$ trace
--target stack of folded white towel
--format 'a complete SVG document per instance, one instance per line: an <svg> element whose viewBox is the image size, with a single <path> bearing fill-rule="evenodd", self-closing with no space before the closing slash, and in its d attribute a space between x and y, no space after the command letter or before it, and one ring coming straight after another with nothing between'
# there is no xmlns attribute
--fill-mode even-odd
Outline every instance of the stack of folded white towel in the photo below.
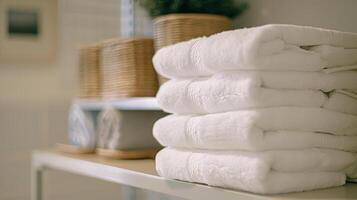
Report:
<svg viewBox="0 0 357 200"><path fill-rule="evenodd" d="M357 34L315 28L290 25L265 25L265 26L224 32L208 37L199 38L167 47L157 52L153 59L155 68L160 75L173 79L161 86L157 96L160 105L164 110L173 114L157 121L154 126L154 136L165 148L156 156L156 168L160 175L169 178L266 194L302 191L342 185L346 182L346 178L357 178L357 130Z"/></svg>

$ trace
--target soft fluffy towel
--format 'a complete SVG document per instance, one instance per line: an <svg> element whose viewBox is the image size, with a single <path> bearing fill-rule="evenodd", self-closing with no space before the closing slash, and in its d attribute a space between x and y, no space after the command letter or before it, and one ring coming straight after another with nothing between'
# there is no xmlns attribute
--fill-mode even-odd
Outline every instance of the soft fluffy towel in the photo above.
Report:
<svg viewBox="0 0 357 200"><path fill-rule="evenodd" d="M122 123L122 118L121 113L113 108L109 107L107 107L99 114L98 119L98 125L97 129L98 135L98 147L103 148L116 149L120 140L121 129Z"/></svg>
<svg viewBox="0 0 357 200"><path fill-rule="evenodd" d="M266 25L264 26L228 31L213 35L209 37L203 37L180 43L160 49L155 55L153 59L154 65L158 73L169 78L178 78L198 76L207 76L219 71L234 70L240 69L253 70L304 71L320 71L325 68L330 68L335 69L341 66L349 66L357 64L357 34L310 27L290 25ZM356 69L357 65L348 68Z"/></svg>
<svg viewBox="0 0 357 200"><path fill-rule="evenodd" d="M131 111L119 111L111 107L107 107L99 114L98 119L98 127L97 129L99 137L99 147L102 148L121 150L139 149L156 148L161 147L152 135L151 130L154 122L159 118L165 116L160 112Z"/></svg>
<svg viewBox="0 0 357 200"><path fill-rule="evenodd" d="M336 111L350 114L357 115L357 94L352 92L342 90L338 90L330 94L330 96L328 100L323 107L328 109Z"/></svg>
<svg viewBox="0 0 357 200"><path fill-rule="evenodd" d="M153 132L154 136L163 146L184 147L210 149L236 149L249 150L284 149L299 149L309 147L322 147L338 149L350 151L356 151L357 123L357 116L340 113L319 108L276 107L274 108L245 110L239 111L194 116L184 115L171 115L157 121L154 125Z"/></svg>
<svg viewBox="0 0 357 200"><path fill-rule="evenodd" d="M242 78L225 76L215 76L208 79L181 80L177 81L173 80L168 82L161 86L157 95L158 103L163 110L167 112L184 114L191 113L201 114L208 113L213 113L252 108L261 108L283 106L316 107L321 107L327 101L328 97L322 92L318 90L275 89L265 88L261 79L252 76L243 76Z"/></svg>
<svg viewBox="0 0 357 200"><path fill-rule="evenodd" d="M279 131L265 131L257 127L242 127L243 124L236 125L236 129L216 130L221 132L214 132L214 130L208 130L200 126L196 128L192 128L189 126L187 130L177 126L181 123L174 124L165 119L156 124L154 131L155 138L164 146L184 148L210 149L225 150L243 150L256 151L273 150L296 149L302 149L315 147L357 152L357 136L338 136L324 133L301 131L287 131L283 130Z"/></svg>
<svg viewBox="0 0 357 200"><path fill-rule="evenodd" d="M355 154L339 151L316 149L310 149L295 151L282 151L250 152L238 151L232 152L218 151L180 150L176 149L166 148L159 152L156 158L156 168L159 175L167 178L176 179L193 182L204 183L210 185L243 190L252 192L268 194L293 192L302 191L341 185L345 183L345 174L352 178L356 176L356 158Z"/></svg>
<svg viewBox="0 0 357 200"><path fill-rule="evenodd" d="M340 90L357 91L357 71L335 72L337 73L327 74L319 72L269 72L247 71L236 71L234 72L219 73L209 78L200 78L184 80L172 80L162 85L157 95L158 101L160 105L165 111L175 113L212 113L251 108L257 108L277 106L325 107L333 110L351 114L356 114L357 102L352 92L348 97L340 92L331 94L329 100L320 90L327 92L337 89Z"/></svg>
<svg viewBox="0 0 357 200"><path fill-rule="evenodd" d="M69 143L72 145L82 148L95 148L96 144L95 120L95 112L91 112L82 110L80 106L76 104L73 104L70 109L69 113L68 124L68 129Z"/></svg>

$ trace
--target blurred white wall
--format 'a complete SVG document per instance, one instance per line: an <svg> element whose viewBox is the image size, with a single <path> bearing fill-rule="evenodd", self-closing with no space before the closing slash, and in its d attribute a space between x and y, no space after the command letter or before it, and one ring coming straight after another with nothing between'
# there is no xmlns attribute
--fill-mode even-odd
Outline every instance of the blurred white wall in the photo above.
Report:
<svg viewBox="0 0 357 200"><path fill-rule="evenodd" d="M119 16L119 0L31 0L35 1L51 1L58 9L58 24L54 24L53 27L58 27L58 52L56 60L48 64L9 64L0 66L0 196L0 200L28 200L30 196L30 152L34 149L49 147L58 142L66 142L67 120L67 114L70 103L77 90L77 53L76 48L80 45L120 35ZM56 200L71 199L120 199L120 188L113 184L59 172L49 172L45 177L44 199Z"/></svg>
<svg viewBox="0 0 357 200"><path fill-rule="evenodd" d="M247 0L250 6L249 10L242 16L235 20L237 27L248 27L274 23L278 23L302 25L315 26L325 28L335 29L343 31L357 32L357 25L356 21L357 17L357 1L353 0Z"/></svg>

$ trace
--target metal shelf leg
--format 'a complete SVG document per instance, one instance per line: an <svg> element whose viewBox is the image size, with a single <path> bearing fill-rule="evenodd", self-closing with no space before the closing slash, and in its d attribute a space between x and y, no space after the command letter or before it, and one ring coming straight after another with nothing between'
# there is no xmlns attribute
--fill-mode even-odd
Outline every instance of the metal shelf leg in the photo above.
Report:
<svg viewBox="0 0 357 200"><path fill-rule="evenodd" d="M42 200L42 173L43 173L40 168L36 167L37 166L32 166L31 171L31 200Z"/></svg>

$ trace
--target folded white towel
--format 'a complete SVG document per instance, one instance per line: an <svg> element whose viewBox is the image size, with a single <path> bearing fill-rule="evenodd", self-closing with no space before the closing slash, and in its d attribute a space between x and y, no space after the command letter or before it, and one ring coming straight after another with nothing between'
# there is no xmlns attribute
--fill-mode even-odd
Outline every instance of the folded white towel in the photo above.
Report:
<svg viewBox="0 0 357 200"><path fill-rule="evenodd" d="M96 144L95 120L95 117L96 113L82 110L80 106L76 104L73 104L70 109L69 113L68 124L68 129L69 143L72 145L82 148L95 148Z"/></svg>
<svg viewBox="0 0 357 200"><path fill-rule="evenodd" d="M171 115L157 121L154 125L153 132L154 136L163 146L184 147L210 149L234 149L251 150L255 151L259 150L278 149L299 149L309 147L321 147L345 150L350 151L356 151L357 121L357 116L340 113L319 108L276 107L275 108L257 109L212 114L196 116L182 115Z"/></svg>
<svg viewBox="0 0 357 200"><path fill-rule="evenodd" d="M265 25L265 26L227 31L207 37L199 38L163 48L158 51L153 59L154 65L157 72L164 76L171 78L202 76L207 76L219 71L243 69L251 70L255 69L260 70L303 71L320 71L324 68L333 68L335 72L337 67L344 66L356 65L348 68L357 69L357 34L310 27L290 25Z"/></svg>
<svg viewBox="0 0 357 200"><path fill-rule="evenodd" d="M330 94L328 101L322 106L325 108L336 111L350 114L355 115L357 115L357 94L356 94L352 92L342 90L338 90Z"/></svg>
<svg viewBox="0 0 357 200"><path fill-rule="evenodd" d="M173 80L168 82L161 86L159 91L157 94L158 103L163 110L167 112L184 114L191 113L195 113L200 114L221 112L251 108L261 108L281 106L317 107L321 107L326 102L328 98L324 93L318 90L275 89L267 88L263 87L263 83L260 79L252 78L234 79L236 78L221 78L217 76L208 79L184 80L177 81Z"/></svg>
<svg viewBox="0 0 357 200"><path fill-rule="evenodd" d="M159 175L168 178L194 182L204 183L210 185L238 189L252 192L269 194L276 193L282 193L309 190L341 185L345 183L345 174L352 178L356 176L356 158L355 154L339 151L316 149L310 149L295 151L279 151L251 152L237 151L233 152L219 151L215 152L211 151L194 151L165 148L156 155L156 168Z"/></svg>
<svg viewBox="0 0 357 200"><path fill-rule="evenodd" d="M282 130L266 131L251 123L244 120L236 124L224 122L215 122L223 124L216 127L209 125L202 119L175 116L171 116L160 120L154 125L153 133L155 138L164 146L183 148L227 150L243 150L256 151L273 150L296 149L303 149L316 147L334 149L355 152L357 152L357 136L339 136L323 133L303 131L292 131Z"/></svg>
<svg viewBox="0 0 357 200"><path fill-rule="evenodd" d="M259 108L277 106L325 107L337 111L353 114L357 106L357 101L350 97L341 97L340 93L331 95L331 102L320 90L327 92L337 89L342 89L357 92L357 71L335 72L337 73L327 74L319 72L269 72L247 71L235 71L233 72L220 73L208 78L201 78L182 80L172 80L162 85L157 95L158 101L160 105L165 111L175 113L212 113L244 109L249 108Z"/></svg>

